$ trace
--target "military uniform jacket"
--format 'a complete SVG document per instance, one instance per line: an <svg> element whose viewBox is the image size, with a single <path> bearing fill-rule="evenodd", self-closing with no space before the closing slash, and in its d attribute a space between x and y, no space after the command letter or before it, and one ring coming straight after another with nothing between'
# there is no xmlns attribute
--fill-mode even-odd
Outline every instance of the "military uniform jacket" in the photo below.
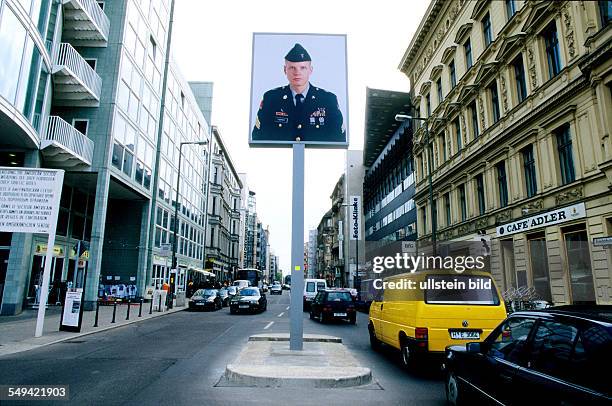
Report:
<svg viewBox="0 0 612 406"><path fill-rule="evenodd" d="M291 90L288 85L270 90L265 93L261 101L252 135L252 140L293 141L298 137L303 141L314 141L345 142L346 138L342 114L339 109L337 97L332 93L316 87L310 84L308 92L300 106L295 106Z"/></svg>

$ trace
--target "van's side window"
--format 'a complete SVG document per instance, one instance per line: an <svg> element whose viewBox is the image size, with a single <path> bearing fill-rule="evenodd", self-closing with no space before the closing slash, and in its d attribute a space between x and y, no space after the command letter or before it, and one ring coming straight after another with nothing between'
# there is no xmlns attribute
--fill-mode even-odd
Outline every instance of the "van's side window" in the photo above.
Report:
<svg viewBox="0 0 612 406"><path fill-rule="evenodd" d="M315 292L315 283L313 282L307 282L306 287L306 291L309 292Z"/></svg>
<svg viewBox="0 0 612 406"><path fill-rule="evenodd" d="M535 322L533 319L517 317L512 317L505 322L498 331L494 332L487 341L491 344L487 355L494 357L499 358L518 363L523 358L526 347L526 343L530 332Z"/></svg>

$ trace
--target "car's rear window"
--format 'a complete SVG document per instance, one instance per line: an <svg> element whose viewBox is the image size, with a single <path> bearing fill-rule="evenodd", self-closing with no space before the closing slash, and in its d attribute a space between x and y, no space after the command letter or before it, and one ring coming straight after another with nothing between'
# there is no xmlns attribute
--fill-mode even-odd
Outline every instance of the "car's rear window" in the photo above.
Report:
<svg viewBox="0 0 612 406"><path fill-rule="evenodd" d="M330 301L352 301L352 299L349 293L347 292L330 292L329 294L328 292L327 300Z"/></svg>
<svg viewBox="0 0 612 406"><path fill-rule="evenodd" d="M470 305L499 305L500 301L499 297L490 277L486 276L462 275L429 275L425 281L426 285L422 287L425 294L425 302L429 304ZM489 284L490 288L481 289Z"/></svg>
<svg viewBox="0 0 612 406"><path fill-rule="evenodd" d="M307 282L306 287L306 291L309 292L314 292L315 290L315 283L313 282Z"/></svg>

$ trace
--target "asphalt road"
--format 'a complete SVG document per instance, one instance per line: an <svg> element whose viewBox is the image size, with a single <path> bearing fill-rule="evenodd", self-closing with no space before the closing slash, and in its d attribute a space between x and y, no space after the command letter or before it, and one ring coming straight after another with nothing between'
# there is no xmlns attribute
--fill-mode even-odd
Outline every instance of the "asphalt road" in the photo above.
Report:
<svg viewBox="0 0 612 406"><path fill-rule="evenodd" d="M206 404L215 405L273 404L334 405L445 405L443 381L437 366L423 367L414 372L406 372L400 366L398 353L389 349L376 353L370 349L367 331L367 315L359 312L356 326L346 323L322 324L308 319L308 313L304 312L304 332L340 336L347 347L360 362L371 369L375 383L364 387L341 389L296 389L232 387L222 379L226 364L233 362L247 341L249 335L267 332L289 332L289 294L285 290L282 296L268 296L268 311L253 315L230 315L228 308L213 312L180 312L34 350L0 358L0 384L60 384L69 385L71 402L55 402L59 405L151 405L155 404L178 405Z"/></svg>

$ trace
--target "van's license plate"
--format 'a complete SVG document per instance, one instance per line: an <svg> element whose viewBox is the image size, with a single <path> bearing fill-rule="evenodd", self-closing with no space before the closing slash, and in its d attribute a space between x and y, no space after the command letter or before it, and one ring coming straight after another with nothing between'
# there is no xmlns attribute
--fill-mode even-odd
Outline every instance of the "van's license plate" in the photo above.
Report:
<svg viewBox="0 0 612 406"><path fill-rule="evenodd" d="M450 331L450 335L452 339L480 339L480 332L476 331Z"/></svg>

